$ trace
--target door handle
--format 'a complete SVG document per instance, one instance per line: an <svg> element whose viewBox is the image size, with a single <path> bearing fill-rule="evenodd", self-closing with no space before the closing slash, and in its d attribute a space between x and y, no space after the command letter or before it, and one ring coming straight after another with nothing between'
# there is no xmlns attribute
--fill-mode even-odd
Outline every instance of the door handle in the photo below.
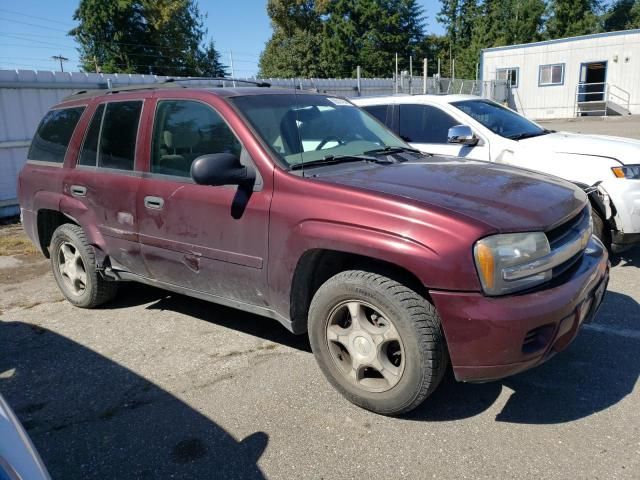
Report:
<svg viewBox="0 0 640 480"><path fill-rule="evenodd" d="M162 198L153 196L146 196L144 199L144 204L146 208L151 209L158 210L162 209L164 205L164 201Z"/></svg>
<svg viewBox="0 0 640 480"><path fill-rule="evenodd" d="M82 197L86 196L87 190L88 189L84 186L78 185L71 185L70 190L71 194L74 196L78 197Z"/></svg>

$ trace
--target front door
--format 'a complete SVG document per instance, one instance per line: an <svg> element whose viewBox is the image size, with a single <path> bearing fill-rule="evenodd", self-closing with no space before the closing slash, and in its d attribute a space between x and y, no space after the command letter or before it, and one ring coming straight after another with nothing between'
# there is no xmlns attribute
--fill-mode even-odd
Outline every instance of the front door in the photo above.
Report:
<svg viewBox="0 0 640 480"><path fill-rule="evenodd" d="M606 86L607 61L599 61L597 62L582 63L580 69L579 97L578 102L595 102L604 101Z"/></svg>
<svg viewBox="0 0 640 480"><path fill-rule="evenodd" d="M160 99L157 103L151 141L150 172L142 179L138 202L140 214L139 234L143 255L151 278L166 283L234 300L261 306L265 305L268 226L271 191L260 187L260 182L251 190L236 186L206 186L194 184L190 176L191 163L201 155L219 153L232 153L240 157L241 162L252 163L247 152L220 114L209 105L198 101Z"/></svg>
<svg viewBox="0 0 640 480"><path fill-rule="evenodd" d="M448 143L448 131L451 127L462 124L437 106L417 104L399 104L399 110L398 133L401 138L409 143L415 148L428 153L464 157L477 160L490 160L489 148L485 145L469 146Z"/></svg>

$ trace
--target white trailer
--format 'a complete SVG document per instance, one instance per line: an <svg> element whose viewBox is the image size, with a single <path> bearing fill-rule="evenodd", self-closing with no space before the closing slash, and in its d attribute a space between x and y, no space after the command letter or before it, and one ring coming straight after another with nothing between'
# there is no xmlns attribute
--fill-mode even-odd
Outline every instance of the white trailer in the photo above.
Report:
<svg viewBox="0 0 640 480"><path fill-rule="evenodd" d="M483 49L481 56L482 80L509 80L511 84L510 106L526 116L533 119L562 118L590 115L617 115L640 114L640 29L596 34L517 45Z"/></svg>

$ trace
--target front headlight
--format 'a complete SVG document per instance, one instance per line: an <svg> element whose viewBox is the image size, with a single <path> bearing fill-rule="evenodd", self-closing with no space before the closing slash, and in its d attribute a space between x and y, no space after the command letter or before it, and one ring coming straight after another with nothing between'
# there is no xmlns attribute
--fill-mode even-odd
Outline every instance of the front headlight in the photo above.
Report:
<svg viewBox="0 0 640 480"><path fill-rule="evenodd" d="M612 167L612 171L617 178L636 179L640 179L640 165L625 165L627 166Z"/></svg>
<svg viewBox="0 0 640 480"><path fill-rule="evenodd" d="M545 282L551 279L552 273L551 269L539 270L547 263L542 259L551 253L549 242L545 234L541 232L530 232L528 233L500 234L484 238L475 243L474 250L475 262L484 292L492 296L501 295L529 288Z"/></svg>

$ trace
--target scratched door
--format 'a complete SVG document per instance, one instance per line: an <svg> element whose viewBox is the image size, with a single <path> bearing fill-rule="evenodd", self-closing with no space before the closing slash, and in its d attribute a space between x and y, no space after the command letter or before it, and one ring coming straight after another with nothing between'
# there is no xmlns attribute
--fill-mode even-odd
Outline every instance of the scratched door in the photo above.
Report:
<svg viewBox="0 0 640 480"><path fill-rule="evenodd" d="M265 190L251 191L235 186L204 186L195 184L190 177L190 165L200 155L216 153L235 153L244 162L251 162L246 151L224 120L212 107L201 102L186 100L159 100L156 109L150 157L150 171L142 178L138 198L139 236L144 260L151 277L160 281L223 297L258 305L265 305L267 238L271 192Z"/></svg>

